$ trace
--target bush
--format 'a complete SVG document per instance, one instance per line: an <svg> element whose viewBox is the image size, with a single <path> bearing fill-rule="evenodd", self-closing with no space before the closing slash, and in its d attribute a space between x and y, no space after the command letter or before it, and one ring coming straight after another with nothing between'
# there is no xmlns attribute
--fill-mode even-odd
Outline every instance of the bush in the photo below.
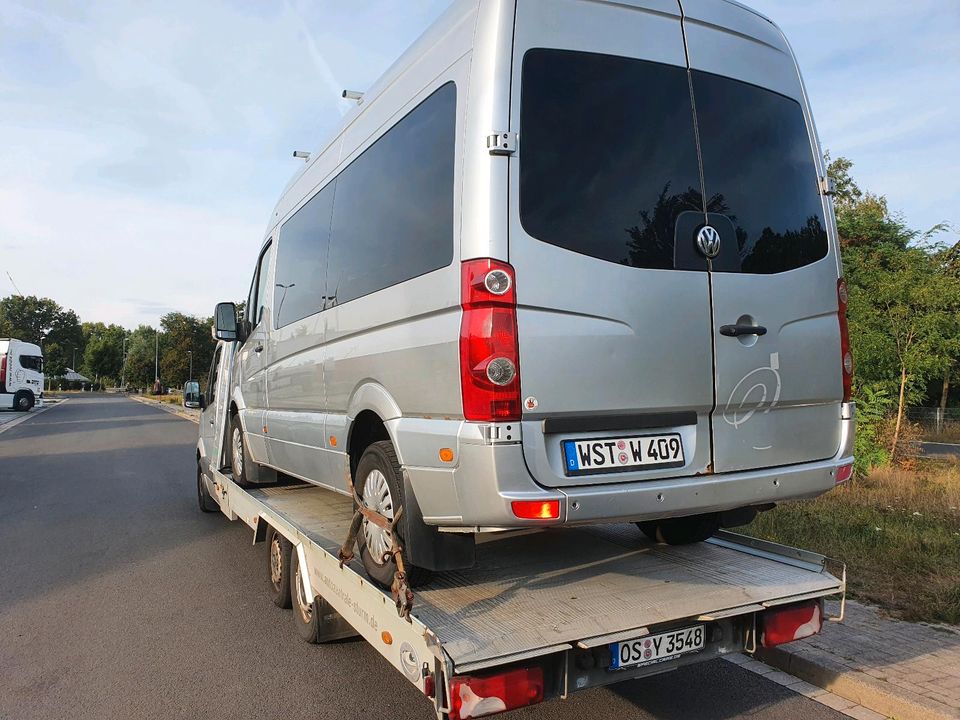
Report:
<svg viewBox="0 0 960 720"><path fill-rule="evenodd" d="M887 465L890 460L890 453L882 443L883 431L893 404L893 400L886 389L877 385L868 384L858 388L855 396L856 406L855 471L859 476L863 476L873 468Z"/></svg>

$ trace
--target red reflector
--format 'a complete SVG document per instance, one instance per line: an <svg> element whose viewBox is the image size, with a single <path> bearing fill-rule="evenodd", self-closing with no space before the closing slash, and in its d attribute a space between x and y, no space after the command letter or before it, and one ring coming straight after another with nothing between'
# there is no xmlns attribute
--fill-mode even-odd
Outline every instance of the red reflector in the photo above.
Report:
<svg viewBox="0 0 960 720"><path fill-rule="evenodd" d="M818 599L789 605L764 611L758 616L758 628L760 635L760 642L763 647L771 647L812 636L820 632L822 625L822 601Z"/></svg>
<svg viewBox="0 0 960 720"><path fill-rule="evenodd" d="M450 720L462 720L486 716L539 703L544 700L544 689L543 670L539 667L517 669L486 677L460 676L452 678L450 688Z"/></svg>
<svg viewBox="0 0 960 720"><path fill-rule="evenodd" d="M560 500L548 500L546 501L514 501L511 503L513 512L516 517L523 519L558 519L560 515Z"/></svg>
<svg viewBox="0 0 960 720"><path fill-rule="evenodd" d="M836 473L836 484L840 484L850 479L853 473L853 463L838 467Z"/></svg>

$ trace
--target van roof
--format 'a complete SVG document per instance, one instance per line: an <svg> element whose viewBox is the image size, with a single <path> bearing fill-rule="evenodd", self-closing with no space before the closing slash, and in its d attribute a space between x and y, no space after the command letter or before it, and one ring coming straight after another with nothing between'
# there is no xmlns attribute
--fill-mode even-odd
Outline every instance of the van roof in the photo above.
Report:
<svg viewBox="0 0 960 720"><path fill-rule="evenodd" d="M279 218L277 213L287 194L297 181L343 134L362 114L376 98L403 74L424 52L428 48L440 41L456 24L457 20L477 7L479 0L455 0L384 72L363 94L362 102L351 108L345 115L335 131L323 145L311 154L310 159L292 175L272 212L264 242Z"/></svg>
<svg viewBox="0 0 960 720"><path fill-rule="evenodd" d="M288 193L296 183L366 110L372 102L396 81L424 52L442 39L464 15L477 10L480 0L455 0L384 72L363 94L362 102L351 108L345 115L335 131L321 147L311 153L310 159L292 175L271 212L267 229L263 237L263 244L265 244L280 217L279 211ZM730 5L752 14L772 25L778 35L783 35L778 26L768 17L748 6L736 0L716 0L716 2ZM502 3L512 2L515 0L498 0ZM684 0L679 0L681 7Z"/></svg>

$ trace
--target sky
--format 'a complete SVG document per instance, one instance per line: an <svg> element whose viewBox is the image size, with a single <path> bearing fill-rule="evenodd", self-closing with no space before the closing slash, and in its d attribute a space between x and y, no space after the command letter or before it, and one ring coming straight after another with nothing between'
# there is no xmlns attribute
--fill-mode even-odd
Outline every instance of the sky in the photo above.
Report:
<svg viewBox="0 0 960 720"><path fill-rule="evenodd" d="M15 291L7 272L23 294L50 297L88 321L114 322L132 328L173 310L208 316L217 301L243 299L273 204L301 162L290 157L294 150L314 150L328 139L351 104L339 97L343 88L363 90L447 7L448 0L291 0L279 1L167 0L163 3L0 1L0 298ZM746 3L775 20L788 36L800 63L824 148L854 161L853 172L861 187L883 194L911 227L923 230L945 220L960 228L960 56L960 0L755 0Z"/></svg>

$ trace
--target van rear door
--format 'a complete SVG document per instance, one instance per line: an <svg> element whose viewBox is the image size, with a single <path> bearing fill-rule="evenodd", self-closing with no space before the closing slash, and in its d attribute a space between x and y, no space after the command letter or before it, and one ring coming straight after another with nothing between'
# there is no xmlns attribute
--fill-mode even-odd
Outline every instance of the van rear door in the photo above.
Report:
<svg viewBox="0 0 960 720"><path fill-rule="evenodd" d="M713 415L714 470L720 472L785 465L831 457L839 448L842 387L837 288L838 264L831 213L819 191L819 150L795 62L781 32L767 20L738 5L700 0L681 0L708 208L705 222L719 232L720 247L711 268L717 406Z"/></svg>
<svg viewBox="0 0 960 720"><path fill-rule="evenodd" d="M524 455L533 476L544 486L563 486L640 480L705 472L711 463L709 419L714 399L709 277L705 260L673 242L679 226L686 237L703 218L700 175L679 7L677 0L624 0L613 4L578 0L518 0L516 14L510 130L519 133L519 157L510 160L510 262L516 270ZM637 447L635 438L644 438L642 452L651 465L627 468ZM574 447L571 458L568 442L598 441L606 444Z"/></svg>

